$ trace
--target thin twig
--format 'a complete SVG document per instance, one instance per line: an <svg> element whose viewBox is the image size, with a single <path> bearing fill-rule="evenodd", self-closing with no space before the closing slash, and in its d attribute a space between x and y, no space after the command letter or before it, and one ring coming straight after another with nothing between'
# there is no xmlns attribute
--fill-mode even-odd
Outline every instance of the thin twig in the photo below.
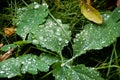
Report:
<svg viewBox="0 0 120 80"><path fill-rule="evenodd" d="M12 53L13 49L10 49L10 50L0 57L0 61L6 60Z"/></svg>

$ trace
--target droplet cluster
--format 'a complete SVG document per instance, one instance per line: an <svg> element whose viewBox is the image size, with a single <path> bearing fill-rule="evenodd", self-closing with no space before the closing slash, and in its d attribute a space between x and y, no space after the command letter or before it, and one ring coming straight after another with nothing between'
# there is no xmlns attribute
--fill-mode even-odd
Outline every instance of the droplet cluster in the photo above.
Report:
<svg viewBox="0 0 120 80"><path fill-rule="evenodd" d="M71 32L69 30L69 26L65 24L63 24L59 21L61 20L58 20L60 25L62 25L62 29L56 22L52 21L54 20L48 19L44 25L40 25L37 29L36 28L34 32L31 33L34 34L33 38L33 42L34 44L38 44L39 41L39 44L43 47L48 48L46 49L50 49L54 51L61 51L64 46L67 45L70 39ZM67 32L62 31L64 30ZM36 40L38 41L35 41Z"/></svg>
<svg viewBox="0 0 120 80"><path fill-rule="evenodd" d="M26 7L20 8L16 11L16 17L17 18L13 19L13 21L17 27L16 29L16 33L22 37L24 40L28 34L29 33L34 30L34 27L38 27L40 23L41 24L45 21L45 17L47 17L48 13L47 7L44 6L39 4L36 2L33 3L28 6L30 7Z"/></svg>

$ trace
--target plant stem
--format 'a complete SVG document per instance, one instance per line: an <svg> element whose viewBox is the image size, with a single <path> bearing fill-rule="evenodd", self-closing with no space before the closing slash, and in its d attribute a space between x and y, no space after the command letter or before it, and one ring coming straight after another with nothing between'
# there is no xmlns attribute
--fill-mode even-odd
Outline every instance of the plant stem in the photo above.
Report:
<svg viewBox="0 0 120 80"><path fill-rule="evenodd" d="M8 45L9 43L5 35L3 33L3 36L5 39L7 43Z"/></svg>
<svg viewBox="0 0 120 80"><path fill-rule="evenodd" d="M111 68L116 67L114 68L119 68L120 70L120 66L115 65L112 65L108 66L104 66L95 68L96 70L100 69Z"/></svg>
<svg viewBox="0 0 120 80"><path fill-rule="evenodd" d="M24 4L28 7L30 6L23 0L22 0Z"/></svg>
<svg viewBox="0 0 120 80"><path fill-rule="evenodd" d="M53 72L53 70L49 72L40 78L40 80L43 79L49 75Z"/></svg>
<svg viewBox="0 0 120 80"><path fill-rule="evenodd" d="M109 66L112 66L111 65L113 59L113 57L115 50L114 45L113 44L113 48L112 52L109 63L108 62ZM110 67L109 68L108 66L107 76L109 76L110 72Z"/></svg>
<svg viewBox="0 0 120 80"><path fill-rule="evenodd" d="M77 55L73 57L65 62L60 65L63 66L70 62L74 59L80 55Z"/></svg>

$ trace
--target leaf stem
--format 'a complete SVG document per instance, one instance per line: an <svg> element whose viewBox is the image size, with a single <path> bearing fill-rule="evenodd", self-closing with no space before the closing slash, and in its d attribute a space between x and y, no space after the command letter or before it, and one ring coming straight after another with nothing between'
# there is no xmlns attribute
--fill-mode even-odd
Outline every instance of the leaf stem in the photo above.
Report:
<svg viewBox="0 0 120 80"><path fill-rule="evenodd" d="M70 62L74 59L80 55L77 55L73 57L65 62L60 65L63 66Z"/></svg>
<svg viewBox="0 0 120 80"><path fill-rule="evenodd" d="M111 65L113 58L115 51L115 47L114 49L115 45L113 43L113 48L112 53L110 58L109 65L110 66L111 66ZM110 72L110 67L109 67L108 66L107 76L109 76Z"/></svg>
<svg viewBox="0 0 120 80"><path fill-rule="evenodd" d="M3 36L6 41L8 45L9 43L4 33L3 35Z"/></svg>
<svg viewBox="0 0 120 80"><path fill-rule="evenodd" d="M53 73L53 70L49 72L40 78L40 80L45 78L52 73Z"/></svg>
<svg viewBox="0 0 120 80"><path fill-rule="evenodd" d="M21 1L28 7L30 6L23 0Z"/></svg>
<svg viewBox="0 0 120 80"><path fill-rule="evenodd" d="M107 65L109 66L104 66L95 68L96 70L100 69L111 68L113 67L118 68L120 69L120 67L116 65Z"/></svg>

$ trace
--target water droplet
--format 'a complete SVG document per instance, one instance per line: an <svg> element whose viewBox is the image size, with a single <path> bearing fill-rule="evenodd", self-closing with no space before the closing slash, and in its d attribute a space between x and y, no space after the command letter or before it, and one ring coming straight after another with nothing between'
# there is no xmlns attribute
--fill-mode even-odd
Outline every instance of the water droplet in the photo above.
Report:
<svg viewBox="0 0 120 80"><path fill-rule="evenodd" d="M32 44L39 44L39 42L40 41L36 40L31 41L34 43Z"/></svg>
<svg viewBox="0 0 120 80"><path fill-rule="evenodd" d="M43 45L46 43L42 42L42 46Z"/></svg>
<svg viewBox="0 0 120 80"><path fill-rule="evenodd" d="M72 76L73 75L76 73L72 72Z"/></svg>
<svg viewBox="0 0 120 80"><path fill-rule="evenodd" d="M56 20L58 21L56 22L61 23L61 20L59 19Z"/></svg>
<svg viewBox="0 0 120 80"><path fill-rule="evenodd" d="M117 11L120 12L120 10Z"/></svg>
<svg viewBox="0 0 120 80"><path fill-rule="evenodd" d="M42 4L42 5L48 8L48 5L45 3Z"/></svg>
<svg viewBox="0 0 120 80"><path fill-rule="evenodd" d="M55 35L60 36L60 33L58 32L55 33L57 34Z"/></svg>
<svg viewBox="0 0 120 80"><path fill-rule="evenodd" d="M103 44L106 42L104 41L100 42Z"/></svg>
<svg viewBox="0 0 120 80"><path fill-rule="evenodd" d="M91 76L92 79L94 76Z"/></svg>
<svg viewBox="0 0 120 80"><path fill-rule="evenodd" d="M40 25L39 28L44 28L45 26L44 25Z"/></svg>
<svg viewBox="0 0 120 80"><path fill-rule="evenodd" d="M44 43L45 42L48 40L44 39Z"/></svg>
<svg viewBox="0 0 120 80"><path fill-rule="evenodd" d="M81 34L76 34L76 37L79 37L80 35Z"/></svg>
<svg viewBox="0 0 120 80"><path fill-rule="evenodd" d="M59 41L62 41L62 38L58 38Z"/></svg>
<svg viewBox="0 0 120 80"><path fill-rule="evenodd" d="M90 10L88 7L87 11L89 12Z"/></svg>
<svg viewBox="0 0 120 80"><path fill-rule="evenodd" d="M41 41L43 41L44 37L42 36L40 36L39 39Z"/></svg>
<svg viewBox="0 0 120 80"><path fill-rule="evenodd" d="M5 73L8 75L10 73Z"/></svg>
<svg viewBox="0 0 120 80"><path fill-rule="evenodd" d="M58 44L59 45L61 45L60 41Z"/></svg>
<svg viewBox="0 0 120 80"><path fill-rule="evenodd" d="M28 64L31 64L30 60L29 62L28 60Z"/></svg>
<svg viewBox="0 0 120 80"><path fill-rule="evenodd" d="M34 4L34 9L38 9L40 5L39 6L36 2L36 4Z"/></svg>
<svg viewBox="0 0 120 80"><path fill-rule="evenodd" d="M60 30L58 27L57 29L58 33Z"/></svg>
<svg viewBox="0 0 120 80"><path fill-rule="evenodd" d="M67 45L69 41L67 40L65 40L65 42Z"/></svg>
<svg viewBox="0 0 120 80"><path fill-rule="evenodd" d="M26 62L23 62L25 61L21 62L23 64Z"/></svg>
<svg viewBox="0 0 120 80"><path fill-rule="evenodd" d="M74 42L78 42L80 40L76 38L75 40L74 38Z"/></svg>
<svg viewBox="0 0 120 80"><path fill-rule="evenodd" d="M0 71L0 74L6 73L4 71Z"/></svg>
<svg viewBox="0 0 120 80"><path fill-rule="evenodd" d="M24 26L23 28L24 32L28 33L30 30L31 29L27 26Z"/></svg>

